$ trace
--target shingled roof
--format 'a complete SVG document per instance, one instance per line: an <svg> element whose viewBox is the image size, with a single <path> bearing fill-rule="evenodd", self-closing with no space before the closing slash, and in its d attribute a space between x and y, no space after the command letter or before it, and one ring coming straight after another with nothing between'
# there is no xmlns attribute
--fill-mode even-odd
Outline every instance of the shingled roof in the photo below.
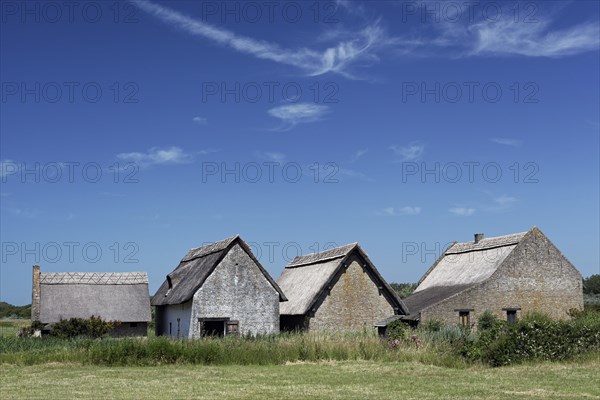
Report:
<svg viewBox="0 0 600 400"><path fill-rule="evenodd" d="M525 236L528 232L524 232L497 237L485 238L475 242L453 243L432 266L421 279L415 292L404 300L410 312L408 319L417 319L421 310L433 305L485 281L491 276Z"/></svg>
<svg viewBox="0 0 600 400"><path fill-rule="evenodd" d="M152 305L156 306L165 305L180 304L189 301L206 280L229 251L235 244L239 244L253 260L264 275L271 284L277 291L280 297L280 301L287 301L287 299L277 284L271 277L252 253L248 245L237 235L226 239L200 247L192 249L187 253L176 268L169 274L152 299Z"/></svg>
<svg viewBox="0 0 600 400"><path fill-rule="evenodd" d="M316 253L296 257L286 266L277 282L289 298L287 302L280 305L280 315L302 315L309 312L326 292L338 275L345 262L353 252L365 261L365 266L369 270L379 286L383 288L384 294L389 301L402 313L407 314L407 308L389 285L379 273L362 248L355 243Z"/></svg>
<svg viewBox="0 0 600 400"><path fill-rule="evenodd" d="M150 299L148 291L148 278L145 272L118 273L114 272L63 272L59 273L40 273L39 277L40 291L40 321L45 324L58 322L62 319L77 318L88 318L92 316L99 316L108 321L135 322L147 322L151 321Z"/></svg>

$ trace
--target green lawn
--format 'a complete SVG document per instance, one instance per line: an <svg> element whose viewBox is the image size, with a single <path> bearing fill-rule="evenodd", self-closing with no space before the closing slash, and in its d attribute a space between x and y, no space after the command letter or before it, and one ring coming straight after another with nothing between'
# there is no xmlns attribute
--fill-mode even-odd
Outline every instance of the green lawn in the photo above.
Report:
<svg viewBox="0 0 600 400"><path fill-rule="evenodd" d="M0 319L0 337L15 337L19 329L24 327L30 325L31 323L29 319Z"/></svg>
<svg viewBox="0 0 600 400"><path fill-rule="evenodd" d="M491 400L496 399L600 399L600 360L593 359L579 363L547 363L500 368L474 367L467 369L454 369L424 365L419 363L389 363L360 361L348 362L297 363L278 366L210 366L174 365L155 367L106 367L54 364L21 367L7 364L1 365L0 392L2 400L27 398L62 399L78 398L91 399L124 399L129 398L148 399L213 398L228 399L372 399L454 399L458 398Z"/></svg>

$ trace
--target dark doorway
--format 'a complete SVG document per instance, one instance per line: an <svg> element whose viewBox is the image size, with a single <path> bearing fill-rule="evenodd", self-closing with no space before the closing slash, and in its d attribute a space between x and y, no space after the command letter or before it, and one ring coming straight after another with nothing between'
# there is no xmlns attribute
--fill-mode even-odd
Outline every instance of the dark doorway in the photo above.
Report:
<svg viewBox="0 0 600 400"><path fill-rule="evenodd" d="M200 319L199 321L201 324L201 337L223 337L225 334L225 330L227 319Z"/></svg>
<svg viewBox="0 0 600 400"><path fill-rule="evenodd" d="M304 315L280 315L280 331L285 332L297 332L306 331L308 328L308 318Z"/></svg>
<svg viewBox="0 0 600 400"><path fill-rule="evenodd" d="M506 311L507 315L507 322L511 324L515 323L517 320L517 310L508 310Z"/></svg>

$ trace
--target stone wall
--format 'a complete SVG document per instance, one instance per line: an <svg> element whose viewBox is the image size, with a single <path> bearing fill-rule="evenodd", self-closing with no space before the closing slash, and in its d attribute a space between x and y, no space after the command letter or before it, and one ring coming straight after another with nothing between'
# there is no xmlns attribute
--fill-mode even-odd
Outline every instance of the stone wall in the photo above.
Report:
<svg viewBox="0 0 600 400"><path fill-rule="evenodd" d="M201 337L199 318L228 318L232 321L239 321L239 334L266 334L279 332L279 294L267 279L252 259L237 243L228 253L211 274L194 296L191 316L192 320L190 330L192 337Z"/></svg>
<svg viewBox="0 0 600 400"><path fill-rule="evenodd" d="M191 336L190 323L192 312L192 300L184 303L173 305L157 306L155 312L155 330L157 335L168 336L172 338L186 338Z"/></svg>
<svg viewBox="0 0 600 400"><path fill-rule="evenodd" d="M538 230L534 229L525 237L489 279L483 283L426 309L421 312L421 321L439 320L449 324L457 324L459 320L457 309L474 309L471 313L471 324L475 325L479 316L486 310L490 310L500 318L506 319L506 312L503 308L518 308L517 317L529 312L543 312L558 320L568 318L568 309L583 309L582 276L553 244Z"/></svg>
<svg viewBox="0 0 600 400"><path fill-rule="evenodd" d="M41 294L40 281L40 266L34 264L32 271L32 295L31 318L32 321L40 321L40 298Z"/></svg>
<svg viewBox="0 0 600 400"><path fill-rule="evenodd" d="M394 315L394 308L387 300L376 284L362 267L358 259L348 260L349 266L342 274L309 322L309 330L330 331L330 332L369 329L373 329L376 322Z"/></svg>

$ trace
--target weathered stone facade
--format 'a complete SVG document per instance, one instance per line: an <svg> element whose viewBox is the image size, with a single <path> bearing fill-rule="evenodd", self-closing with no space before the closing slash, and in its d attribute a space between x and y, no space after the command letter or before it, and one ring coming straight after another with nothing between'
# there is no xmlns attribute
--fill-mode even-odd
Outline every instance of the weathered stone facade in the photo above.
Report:
<svg viewBox="0 0 600 400"><path fill-rule="evenodd" d="M357 260L353 260L339 278L338 282L333 286L313 317L309 321L309 329L313 330L334 332L339 331L348 331L366 329L372 329L377 322L395 314L394 310L377 285Z"/></svg>
<svg viewBox="0 0 600 400"><path fill-rule="evenodd" d="M151 303L156 306L156 334L177 338L199 338L203 336L243 335L252 335L278 333L280 326L279 314L280 302L287 300L284 294L255 257L248 246L238 235L224 240L190 250L175 270L170 273L153 298Z"/></svg>
<svg viewBox="0 0 600 400"><path fill-rule="evenodd" d="M420 321L437 320L450 324L459 324L458 310L470 310L470 325L477 325L478 317L488 309L501 319L507 320L507 309L515 310L518 316L535 311L545 313L556 319L568 318L567 312L571 309L583 309L582 279L581 275L559 250L536 227L529 232L506 258L490 278L475 286L467 289L420 311Z"/></svg>
<svg viewBox="0 0 600 400"><path fill-rule="evenodd" d="M288 264L278 280L280 287L285 291L288 301L281 304L281 329L285 331L305 330L327 332L337 332L360 331L364 329L374 330L377 323L394 315L406 315L408 311L406 306L398 297L390 286L379 273L364 251L357 242L321 252L297 257Z"/></svg>
<svg viewBox="0 0 600 400"><path fill-rule="evenodd" d="M228 318L233 321L239 321L239 334L246 335L266 334L279 332L279 294L249 256L237 243L227 254L200 288L194 295L191 316L192 320L190 330L192 337L201 337L201 327L198 318Z"/></svg>

